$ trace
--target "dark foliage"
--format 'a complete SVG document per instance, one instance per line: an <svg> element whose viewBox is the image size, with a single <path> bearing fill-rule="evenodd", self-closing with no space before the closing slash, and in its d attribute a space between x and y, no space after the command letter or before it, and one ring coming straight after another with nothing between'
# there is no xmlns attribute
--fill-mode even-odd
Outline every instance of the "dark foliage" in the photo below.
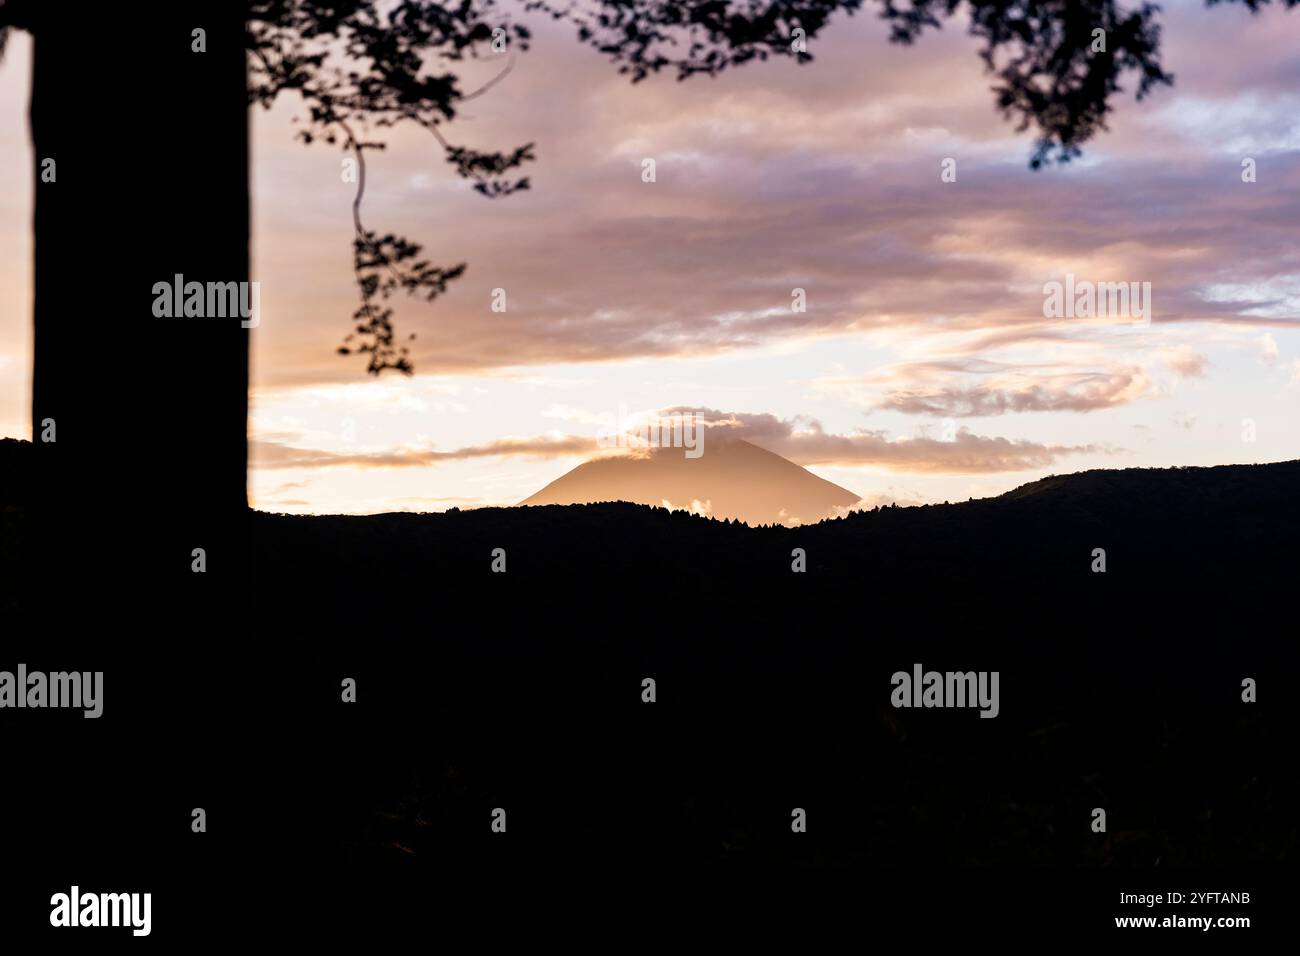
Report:
<svg viewBox="0 0 1300 956"><path fill-rule="evenodd" d="M397 289L432 301L466 270L464 264L442 268L420 258L421 246L402 236L380 236L363 226L360 209L365 187L365 152L385 145L367 130L382 130L403 123L418 124L433 135L460 176L474 181L476 190L491 199L528 188L528 180L512 174L533 157L531 143L507 152L485 152L447 142L439 128L456 117L459 106L494 85L510 68L480 90L464 91L455 72L446 68L466 59L493 55L494 31L514 49L527 50L529 34L525 28L505 22L493 0L445 4L418 2L383 4L370 0L319 3L314 0L250 0L247 39L250 56L249 101L269 107L282 92L298 93L308 109L308 120L298 137L307 144L320 140L352 152L359 168L354 206L354 262L361 302L353 317L356 324L338 352L368 354L371 375L391 369L410 374L409 347L397 344L392 309L379 304Z"/></svg>
<svg viewBox="0 0 1300 956"><path fill-rule="evenodd" d="M1130 73L1137 77L1136 96L1141 100L1154 86L1173 82L1158 64L1159 28L1154 19L1160 7L1146 2L1130 12L1111 0L968 0L971 34L983 42L981 54L987 69L998 78L993 88L999 110L1017 122L1020 132L1034 125L1039 135L1030 164L1035 169L1052 160L1065 162L1081 154L1080 145L1104 128L1111 96L1121 90L1120 79ZM892 40L911 44L926 29L939 27L939 15L950 15L963 4L957 0L884 0L884 16L892 22ZM1093 51L1094 30L1104 30L1105 51Z"/></svg>

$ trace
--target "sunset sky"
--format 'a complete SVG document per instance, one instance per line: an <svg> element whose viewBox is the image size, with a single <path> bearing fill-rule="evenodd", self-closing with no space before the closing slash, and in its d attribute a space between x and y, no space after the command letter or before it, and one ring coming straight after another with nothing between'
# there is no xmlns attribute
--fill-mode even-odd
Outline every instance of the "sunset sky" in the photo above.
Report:
<svg viewBox="0 0 1300 956"><path fill-rule="evenodd" d="M357 304L351 257L351 185L340 177L340 150L293 140L294 99L253 115L253 278L261 283L262 324L253 333L252 498L259 509L293 512L367 512L515 504L595 453L597 432L625 410L694 409L864 497L865 503L943 501L992 495L1043 476L1099 467L1202 465L1300 458L1300 11L1205 8L1199 0L1165 5L1162 61L1176 82L1137 104L1129 91L1116 98L1110 127L1070 166L1029 171L1032 138L998 116L975 46L957 21L908 48L890 45L874 10L836 18L810 46L814 63L766 62L679 84L668 74L633 86L567 27L534 20L535 41L507 77L444 131L451 141L491 150L536 142L531 191L488 201L455 176L434 139L410 129L390 133L388 151L370 154L365 225L409 236L439 265L469 264L439 301L395 300L399 333L414 332L415 377L367 377L363 361L334 354ZM31 151L26 123L30 43L13 37L0 76L0 436L29 437ZM1152 325L1043 318L1043 284L1070 274L1092 281L1150 281L1155 302ZM500 63L470 65L466 87L491 78ZM957 183L940 182L943 158L957 160ZM793 288L807 289L807 313L790 310ZM508 312L491 312L492 289L506 289ZM657 182L641 182L642 159L656 159ZM1258 182L1242 183L1244 157L1256 159Z"/></svg>

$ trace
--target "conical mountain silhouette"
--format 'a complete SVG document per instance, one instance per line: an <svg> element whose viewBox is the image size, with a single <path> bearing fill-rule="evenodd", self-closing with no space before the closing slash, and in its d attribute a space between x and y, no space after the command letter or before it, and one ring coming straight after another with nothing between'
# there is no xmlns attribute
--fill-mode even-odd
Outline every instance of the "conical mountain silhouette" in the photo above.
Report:
<svg viewBox="0 0 1300 956"><path fill-rule="evenodd" d="M584 463L520 503L524 505L569 504L621 501L692 510L720 519L738 519L751 525L809 523L837 515L836 509L852 507L860 496L815 475L795 463L741 439L717 437L710 433L698 458L687 458L683 448L640 449L637 455L599 458Z"/></svg>

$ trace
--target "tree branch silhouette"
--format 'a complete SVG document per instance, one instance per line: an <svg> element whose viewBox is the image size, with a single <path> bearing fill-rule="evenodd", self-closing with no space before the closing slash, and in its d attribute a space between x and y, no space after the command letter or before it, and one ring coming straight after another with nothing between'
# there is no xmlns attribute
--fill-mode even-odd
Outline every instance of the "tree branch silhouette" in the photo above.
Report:
<svg viewBox="0 0 1300 956"><path fill-rule="evenodd" d="M456 74L425 72L425 59L431 56L453 62L475 57L502 40L527 49L528 31L520 26L493 26L487 18L496 11L494 0L447 5L407 1L381 9L371 0L331 3L308 0L251 2L247 44L251 53L250 102L269 107L282 92L296 91L308 107L308 121L297 137L307 145L319 140L352 152L358 163L358 187L353 201L355 274L361 303L353 315L354 326L337 352L368 354L368 372L377 376L387 369L412 374L408 346L398 344L393 324L393 309L385 303L398 290L433 301L465 272L465 263L442 268L421 257L422 246L402 236L366 229L360 213L365 187L365 150L386 148L384 142L355 133L354 126L384 128L412 122L432 133L459 176L472 180L476 191L488 198L503 197L529 187L529 180L509 175L534 157L532 143L507 152L485 152L448 142L438 127L455 118L459 104L492 88L509 73L514 60L480 89L462 94Z"/></svg>
<svg viewBox="0 0 1300 956"><path fill-rule="evenodd" d="M352 330L338 352L369 354L368 371L376 376L389 369L411 374L408 348L397 344L388 299L398 290L432 301L466 270L465 263L443 268L419 257L423 247L403 237L366 230L360 218L366 151L386 145L366 132L413 122L432 133L455 172L488 199L508 196L531 185L516 172L534 157L532 142L508 151L482 151L449 142L440 128L456 118L459 105L494 89L513 69L515 51L527 51L531 33L502 14L498 0L246 0L246 45L250 55L248 102L269 108L281 93L296 92L307 106L307 122L297 135L302 142L340 143L357 157L360 179L354 202L354 263L360 299ZM890 42L908 45L960 14L966 16L968 32L982 43L978 54L992 77L995 107L1020 130L1035 130L1030 168L1071 161L1105 126L1114 95L1131 79L1138 100L1174 80L1160 64L1159 5L1145 1L1129 9L1115 0L872 0L890 27ZM513 7L574 25L578 40L606 56L635 83L667 69L681 80L772 57L789 57L802 64L814 58L797 39L813 40L836 13L856 14L865 0L516 0ZM503 45L511 54L504 70L475 90L463 93L456 70L438 67L501 52ZM31 29L38 0L0 0L0 54L10 28ZM1206 0L1207 6L1238 2L1254 15L1274 0ZM1094 49L1096 30L1104 31L1105 49ZM1300 0L1276 0L1290 10Z"/></svg>

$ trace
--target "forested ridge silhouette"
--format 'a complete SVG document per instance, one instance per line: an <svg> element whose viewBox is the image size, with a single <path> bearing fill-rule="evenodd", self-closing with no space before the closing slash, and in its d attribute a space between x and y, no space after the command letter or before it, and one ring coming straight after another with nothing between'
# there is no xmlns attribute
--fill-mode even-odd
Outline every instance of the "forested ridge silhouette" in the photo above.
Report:
<svg viewBox="0 0 1300 956"><path fill-rule="evenodd" d="M252 737L243 758L264 745L265 793L312 793L303 807L313 822L294 831L313 853L363 869L428 861L447 874L533 864L553 854L615 866L782 862L816 866L931 863L1161 866L1279 864L1295 858L1296 836L1288 817L1300 796L1295 764L1275 757L1296 750L1294 627L1300 461L1258 465L1098 471L1044 478L992 499L917 507L884 507L802 528L758 527L622 503L363 516L252 515L253 584L242 611L263 672L293 672L302 689L276 703L261 702L257 726L279 705L290 724L306 700L321 706L286 751ZM889 675L913 666L1001 671L1003 705L995 721L969 711L892 709ZM23 576L24 443L0 444L6 583ZM510 841L489 843L488 810L512 807ZM792 841L788 815L797 805L821 825ZM337 706L340 676L356 678L361 705ZM616 839L603 828L603 812L575 812L574 801L621 814ZM1098 805L1112 814L1110 834L1090 833L1087 814ZM1260 681L1259 703L1240 700L1244 677ZM790 571L794 547L807 550L808 571ZM641 702L641 681L657 680L658 701ZM1107 572L1091 571L1095 547L1107 549ZM491 571L493 548L506 549L506 573ZM10 610L37 595L10 591Z"/></svg>
<svg viewBox="0 0 1300 956"><path fill-rule="evenodd" d="M932 586L984 585L1014 574L1048 588L1070 589L1090 580L1091 550L1105 547L1110 564L1105 581L1122 586L1142 586L1143 580L1206 577L1225 583L1283 581L1299 562L1293 533L1300 525L1300 460L1265 464L1095 470L1043 478L998 496L955 503L876 507L801 527L757 526L629 503L453 509L444 513L299 516L253 513L255 579L332 595L361 571L395 589L437 576L492 579L492 549L506 549L508 575L553 581L636 572L788 577L792 547L807 551L809 579L820 572L837 576L881 575L900 586L922 590ZM23 508L32 492L31 443L0 439L0 498L12 532L6 554L18 552Z"/></svg>

